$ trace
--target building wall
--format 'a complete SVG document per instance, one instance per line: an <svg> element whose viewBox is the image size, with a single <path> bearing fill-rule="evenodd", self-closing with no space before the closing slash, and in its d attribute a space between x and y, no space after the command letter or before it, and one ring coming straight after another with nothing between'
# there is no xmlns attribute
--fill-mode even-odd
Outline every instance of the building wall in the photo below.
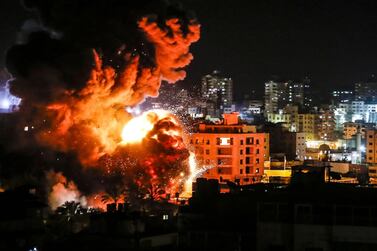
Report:
<svg viewBox="0 0 377 251"><path fill-rule="evenodd" d="M291 116L290 114L282 113L267 113L267 121L273 123L286 123L290 124L291 122Z"/></svg>
<svg viewBox="0 0 377 251"><path fill-rule="evenodd" d="M315 114L311 114L310 113L306 114L299 114L298 117L298 131L300 132L304 132L306 141L313 140L314 140L315 130Z"/></svg>
<svg viewBox="0 0 377 251"><path fill-rule="evenodd" d="M377 163L377 130L367 130L366 133L366 162L370 164L372 164Z"/></svg>
<svg viewBox="0 0 377 251"><path fill-rule="evenodd" d="M335 139L335 128L336 126L334 113L331 108L330 109L322 110L317 114L316 118L316 122L317 136L319 140L331 140Z"/></svg>

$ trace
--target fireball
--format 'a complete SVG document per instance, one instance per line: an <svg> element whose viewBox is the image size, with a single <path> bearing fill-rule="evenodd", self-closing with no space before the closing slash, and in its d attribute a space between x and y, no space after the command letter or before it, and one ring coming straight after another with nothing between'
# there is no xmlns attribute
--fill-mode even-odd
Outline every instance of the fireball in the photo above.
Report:
<svg viewBox="0 0 377 251"><path fill-rule="evenodd" d="M121 136L122 140L121 144L131 144L140 143L154 127L157 121L164 117L169 117L169 112L162 110L152 110L143 113L143 114L130 120L123 128Z"/></svg>

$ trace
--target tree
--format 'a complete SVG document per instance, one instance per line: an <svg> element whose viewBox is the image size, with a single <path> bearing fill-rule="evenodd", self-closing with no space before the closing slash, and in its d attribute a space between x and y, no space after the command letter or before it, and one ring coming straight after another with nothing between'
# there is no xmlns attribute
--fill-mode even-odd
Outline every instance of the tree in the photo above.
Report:
<svg viewBox="0 0 377 251"><path fill-rule="evenodd" d="M67 219L67 221L70 221L72 216L85 213L87 212L87 209L83 207L80 203L81 202L71 201L66 201L65 203L57 208L55 212L60 215Z"/></svg>
<svg viewBox="0 0 377 251"><path fill-rule="evenodd" d="M162 199L163 198L162 196L165 192L163 188L160 188L162 187L156 184L152 184L152 182L147 189L147 197L153 201L157 201Z"/></svg>
<svg viewBox="0 0 377 251"><path fill-rule="evenodd" d="M105 190L105 194L101 196L101 201L106 204L110 203L114 203L116 204L120 201L125 199L127 192L125 188L124 180L122 174L117 172L114 172L111 176L107 177L106 185Z"/></svg>

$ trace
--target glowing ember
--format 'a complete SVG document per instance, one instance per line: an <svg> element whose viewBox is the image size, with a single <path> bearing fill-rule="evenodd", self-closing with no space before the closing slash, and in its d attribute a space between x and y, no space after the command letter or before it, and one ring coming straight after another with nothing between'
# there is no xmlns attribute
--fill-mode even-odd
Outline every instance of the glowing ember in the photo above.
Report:
<svg viewBox="0 0 377 251"><path fill-rule="evenodd" d="M189 169L190 173L184 185L184 189L181 195L181 197L186 198L191 197L192 193L192 182L194 182L196 178L200 177L204 172L214 167L212 165L204 166L203 166L199 168L197 164L195 154L191 152L190 151L189 162Z"/></svg>

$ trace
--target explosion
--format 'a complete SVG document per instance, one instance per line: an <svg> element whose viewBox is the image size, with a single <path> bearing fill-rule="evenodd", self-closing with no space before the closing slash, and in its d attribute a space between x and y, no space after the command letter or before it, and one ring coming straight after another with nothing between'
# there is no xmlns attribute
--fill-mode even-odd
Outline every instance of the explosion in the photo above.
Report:
<svg viewBox="0 0 377 251"><path fill-rule="evenodd" d="M133 156L139 156L139 165L142 171L134 181L142 188L145 184L153 187L157 187L165 189L161 193L173 194L181 190L184 182L187 178L190 172L189 167L189 163L184 162L190 156L183 139L183 131L181 126L177 119L169 112L161 110L153 110L144 113L140 116L133 119L124 126L122 133L122 141L123 149L128 149L129 153L136 149L138 153L133 152ZM140 147L135 148L135 144L139 144Z"/></svg>
<svg viewBox="0 0 377 251"><path fill-rule="evenodd" d="M150 111L134 119L126 110L127 107L133 107L141 103L147 97L156 97L162 80L171 83L184 79L186 72L182 69L194 59L188 48L200 38L200 26L195 19L176 6L168 5L162 1L124 1L120 0L96 1L81 0L68 2L61 0L51 1L43 0L24 1L27 8L38 11L43 22L40 31L28 34L28 39L10 49L7 54L7 67L14 77L11 83L11 92L22 99L20 111L24 123L33 125L35 137L38 144L56 151L75 154L83 167L101 169L106 184L106 176L123 176L120 182L129 189L148 191L152 197L156 194L172 194L180 189L190 173L187 162L189 155L182 138L183 130L177 118L165 111ZM81 184L72 177L79 188Z"/></svg>

